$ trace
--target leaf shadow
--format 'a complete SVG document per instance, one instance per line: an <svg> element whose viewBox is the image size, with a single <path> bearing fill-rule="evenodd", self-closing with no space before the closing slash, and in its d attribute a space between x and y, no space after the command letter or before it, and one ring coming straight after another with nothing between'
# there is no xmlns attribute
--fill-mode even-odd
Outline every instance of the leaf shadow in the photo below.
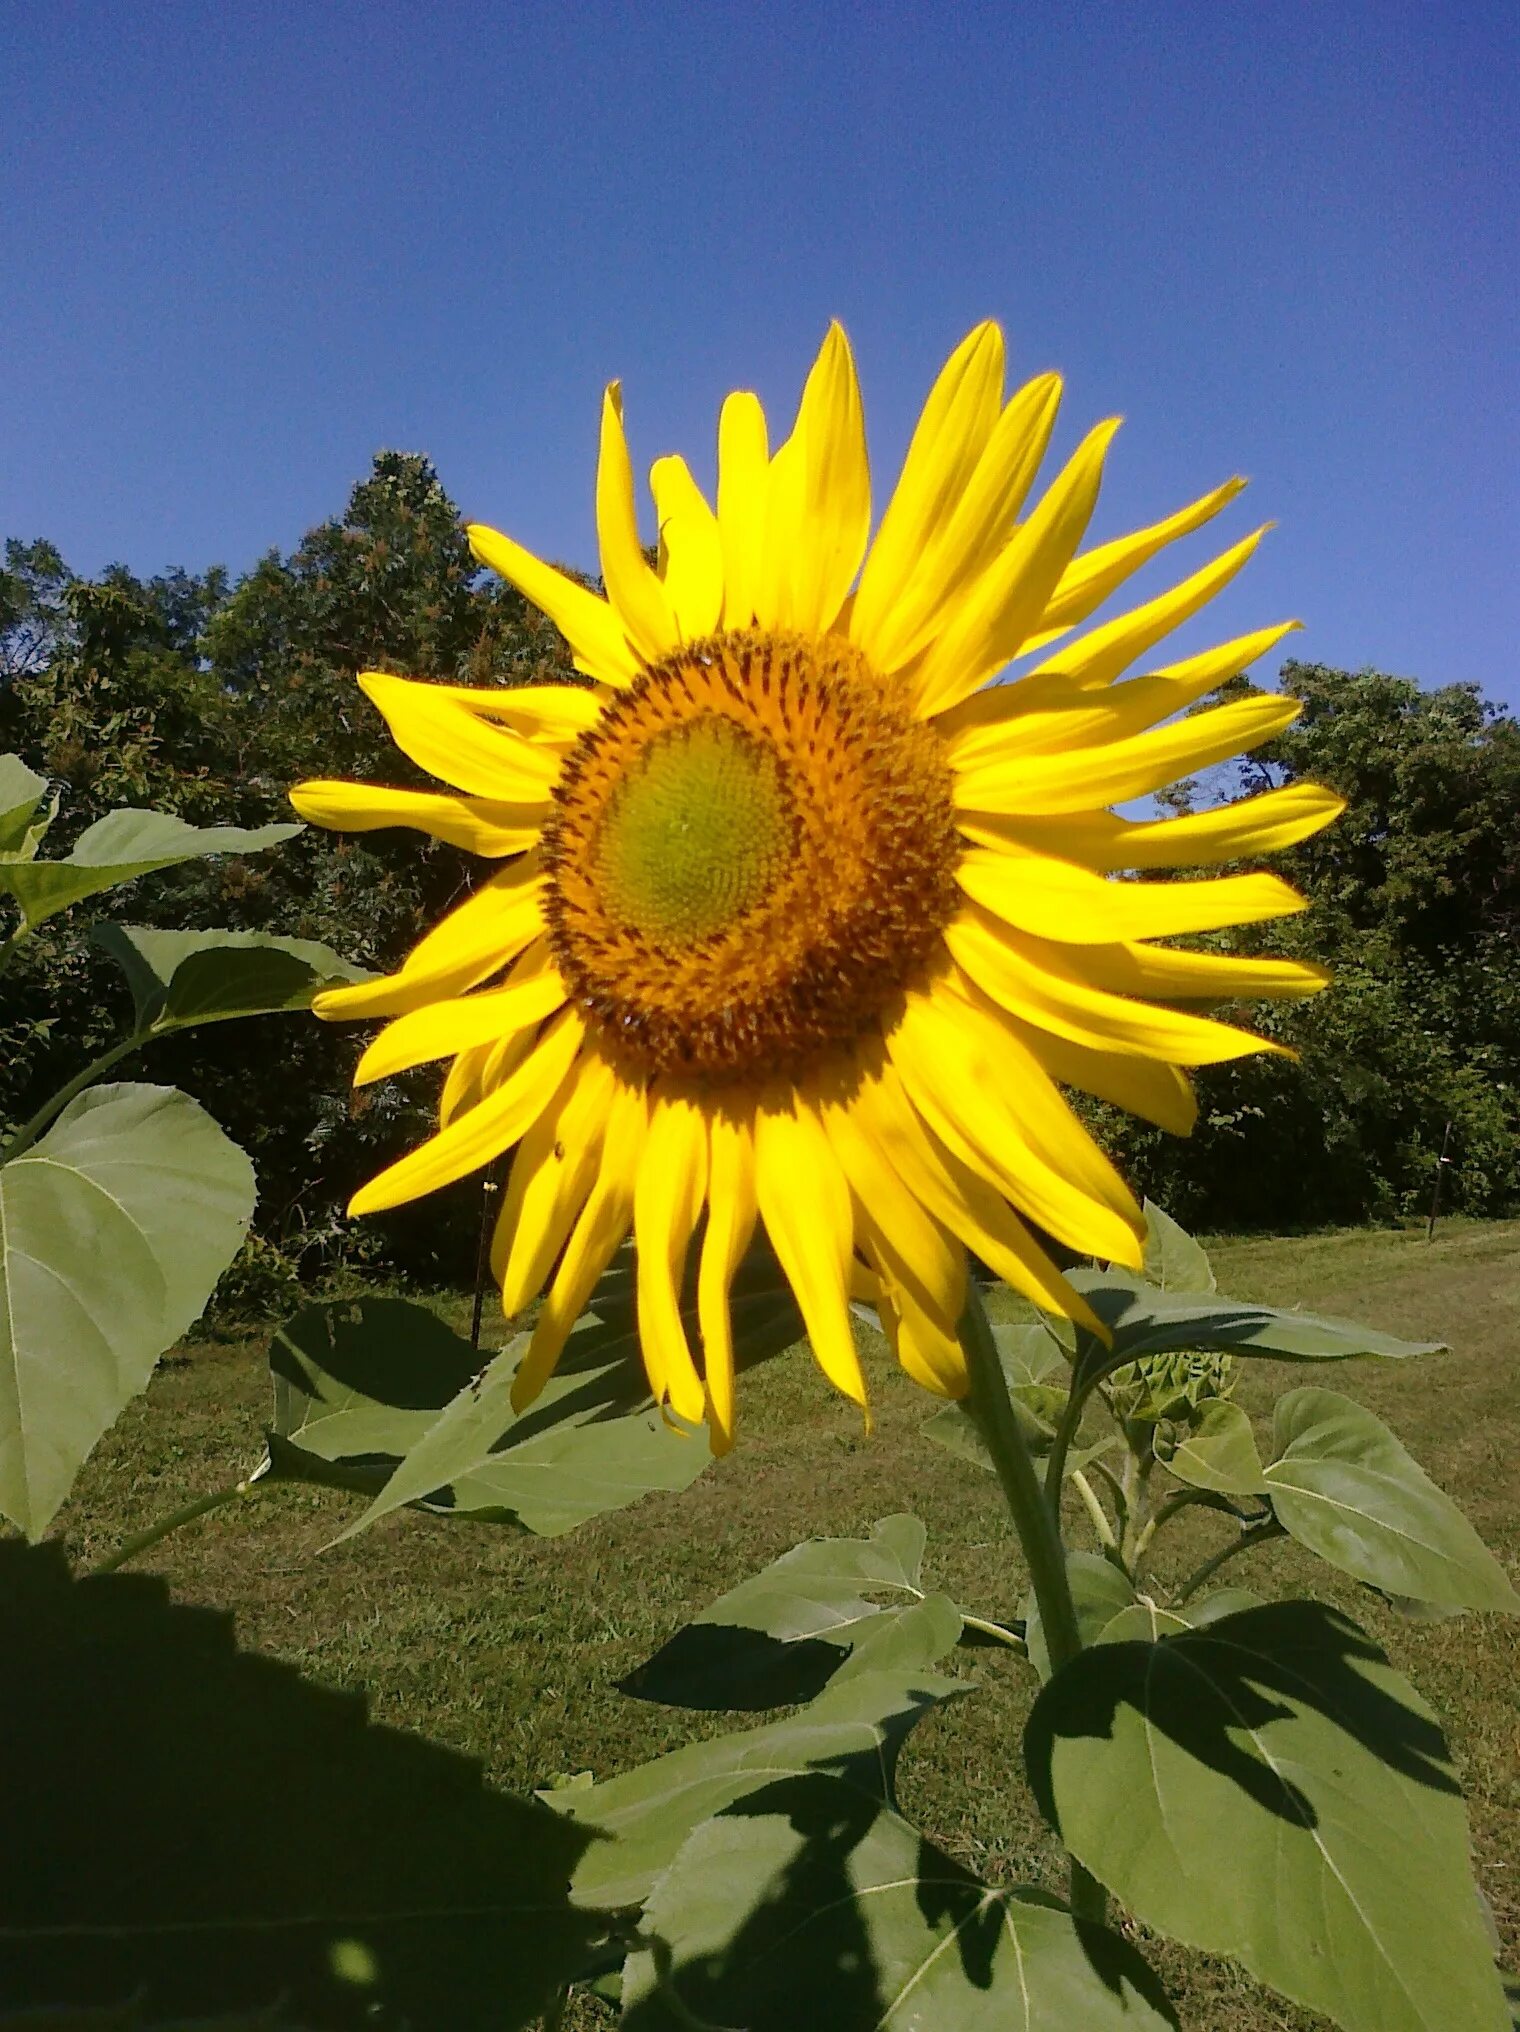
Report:
<svg viewBox="0 0 1520 2032"><path fill-rule="evenodd" d="M635 1698L700 1710L754 1711L810 1701L821 1691L849 1656L849 1649L814 1637L784 1641L758 1629L741 1625L695 1622L682 1627L650 1657L617 1682L619 1690Z"/></svg>
<svg viewBox="0 0 1520 2032"><path fill-rule="evenodd" d="M1387 1665L1381 1650L1351 1620L1323 1603L1291 1601L1244 1610L1201 1628L1155 1642L1135 1641L1094 1646L1063 1667L1037 1699L1025 1730L1025 1762L1038 1805L1059 1832L1052 1763L1059 1743L1112 1736L1119 1708L1128 1706L1200 1765L1235 1784L1260 1806L1291 1824L1313 1828L1319 1816L1301 1787L1235 1737L1309 1708L1335 1724L1364 1749L1403 1776L1439 1792L1458 1794L1442 1730L1429 1714L1403 1701L1362 1668Z"/></svg>
<svg viewBox="0 0 1520 2032"><path fill-rule="evenodd" d="M473 1759L367 1719L363 1698L319 1686L288 1665L238 1649L230 1615L175 1603L160 1578L137 1574L74 1579L59 1546L0 1545L0 1735L7 1834L0 1860L0 1995L12 2009L80 2011L132 2003L144 2024L278 2008L315 2032L509 2032L530 2022L552 1990L582 1966L598 1920L570 1908L567 1884L587 1834L541 1806L486 1787Z"/></svg>

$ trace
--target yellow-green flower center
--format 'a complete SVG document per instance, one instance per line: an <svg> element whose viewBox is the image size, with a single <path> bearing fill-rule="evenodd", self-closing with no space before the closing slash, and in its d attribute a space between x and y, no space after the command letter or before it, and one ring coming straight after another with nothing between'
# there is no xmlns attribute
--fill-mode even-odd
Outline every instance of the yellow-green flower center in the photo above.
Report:
<svg viewBox="0 0 1520 2032"><path fill-rule="evenodd" d="M609 918L652 939L684 947L700 942L736 923L769 895L789 863L797 820L775 750L726 718L713 715L668 729L649 742L614 791L598 829L594 850L597 879Z"/></svg>

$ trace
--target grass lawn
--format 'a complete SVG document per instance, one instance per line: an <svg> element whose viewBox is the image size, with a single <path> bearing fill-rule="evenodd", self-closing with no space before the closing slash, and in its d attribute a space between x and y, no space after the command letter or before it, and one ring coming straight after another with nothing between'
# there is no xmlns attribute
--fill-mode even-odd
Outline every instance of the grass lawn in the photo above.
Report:
<svg viewBox="0 0 1520 2032"><path fill-rule="evenodd" d="M482 1760L495 1781L520 1791L587 1766L602 1776L743 1718L689 1714L633 1701L613 1685L699 1607L805 1536L858 1533L880 1516L910 1508L928 1522L930 1582L984 1613L1011 1613L1022 1579L994 1483L919 1437L929 1402L881 1359L874 1364L877 1422L872 1439L799 1351L754 1373L742 1391L740 1446L681 1497L651 1500L554 1542L405 1512L331 1552L321 1547L355 1510L343 1495L285 1487L184 1530L149 1556L183 1598L234 1610L241 1638L334 1685L365 1690L377 1718L417 1730ZM1343 1366L1314 1378L1358 1397L1390 1422L1437 1481L1455 1497L1512 1574L1520 1571L1520 1223L1450 1223L1428 1248L1421 1232L1345 1232L1306 1239L1221 1241L1212 1250L1221 1288L1241 1297L1354 1317L1410 1338L1449 1340L1453 1352L1423 1364ZM1250 1555L1230 1571L1243 1585L1324 1593L1355 1613L1412 1678L1448 1728L1471 1804L1477 1872L1497 1916L1510 1966L1520 1964L1520 1658L1513 1626L1483 1615L1424 1625L1404 1621L1288 1544ZM268 1392L259 1338L183 1349L96 1451L57 1527L85 1565L167 1511L244 1473L258 1460ZM956 1855L991 1879L1060 1882L1054 1849L1022 1788L1018 1745L1033 1678L1017 1661L982 1649L955 1660L982 1690L930 1718L909 1741L900 1776L905 1810ZM1320 2024L1207 1958L1146 1942L1190 2032L1301 2032ZM1254 1412L1307 1371L1253 1363L1240 1398ZM1178 1571L1195 1564L1215 1540L1189 1512L1170 1541ZM442 1308L465 1329L468 1304Z"/></svg>

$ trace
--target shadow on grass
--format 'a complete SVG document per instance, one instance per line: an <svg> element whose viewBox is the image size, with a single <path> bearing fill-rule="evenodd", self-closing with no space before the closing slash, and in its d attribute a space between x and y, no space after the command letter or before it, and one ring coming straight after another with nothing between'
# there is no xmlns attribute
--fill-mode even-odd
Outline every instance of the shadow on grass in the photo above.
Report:
<svg viewBox="0 0 1520 2032"><path fill-rule="evenodd" d="M122 2022L134 2025L270 2010L312 2032L487 2032L527 2025L553 1989L583 1963L595 1920L568 1907L568 1878L587 1836L540 1806L487 1788L473 1760L367 1720L363 1699L317 1686L290 1667L238 1649L229 1615L175 1603L155 1576L71 1577L60 1547L0 1544L0 1786L6 1829L0 1852L0 2004L13 2011L81 2010L131 2005Z"/></svg>

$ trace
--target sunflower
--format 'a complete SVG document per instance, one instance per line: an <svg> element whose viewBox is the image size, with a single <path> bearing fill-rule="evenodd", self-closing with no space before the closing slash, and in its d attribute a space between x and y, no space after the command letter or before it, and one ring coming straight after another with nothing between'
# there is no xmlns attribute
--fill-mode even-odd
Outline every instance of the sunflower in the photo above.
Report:
<svg viewBox="0 0 1520 2032"><path fill-rule="evenodd" d="M806 381L792 434L773 452L757 397L734 392L720 411L715 510L679 456L654 463L658 561L642 549L618 385L603 401L595 505L604 597L485 526L469 530L475 554L551 617L590 684L482 690L370 672L358 678L401 750L447 788L433 793L319 780L292 793L308 820L350 829L412 826L500 865L387 977L325 993L321 1016L389 1019L359 1061L357 1084L447 1059L437 1134L361 1188L352 1213L385 1210L463 1177L516 1146L491 1256L508 1316L544 1295L515 1386L519 1406L540 1390L608 1260L634 1233L641 1343L654 1396L726 1450L735 1430L730 1281L762 1221L829 1381L866 1406L849 1300L871 1298L904 1370L935 1393L961 1395L968 1248L1037 1305L1101 1329L1035 1235L1138 1269L1144 1224L1136 1200L1065 1098L1077 1088L1185 1135L1197 1111L1186 1069L1277 1047L1202 1010L1250 997L1308 995L1325 977L1307 964L1156 943L1297 912L1303 899L1265 872L1157 883L1136 872L1246 861L1312 834L1341 809L1330 792L1299 784L1198 814L1136 823L1111 809L1273 737L1299 708L1260 692L1187 713L1296 625L1274 625L1120 682L1127 669L1234 578L1259 542L1258 530L1161 595L1085 633L1071 634L1137 569L1222 511L1244 484L1234 479L1159 523L1081 552L1116 420L1098 425L1030 509L1061 386L1043 374L1004 399L1004 340L986 323L957 347L931 391L874 541L862 404L848 340L833 326ZM694 1246L698 1349L683 1327L680 1292ZM988 683L1018 657L1017 682Z"/></svg>

